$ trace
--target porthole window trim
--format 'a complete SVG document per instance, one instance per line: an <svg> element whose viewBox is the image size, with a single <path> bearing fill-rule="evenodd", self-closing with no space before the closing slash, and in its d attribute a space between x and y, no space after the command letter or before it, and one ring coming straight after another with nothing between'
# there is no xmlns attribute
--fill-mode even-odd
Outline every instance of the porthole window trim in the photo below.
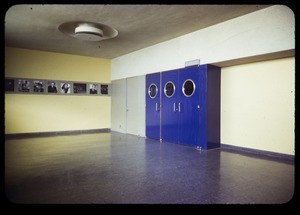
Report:
<svg viewBox="0 0 300 215"><path fill-rule="evenodd" d="M164 89L164 93L166 97L170 98L175 94L176 88L175 84L171 81L169 81L165 84ZM174 86L174 90L172 95L168 96L166 93L166 88L167 84L169 84L170 83Z"/></svg>
<svg viewBox="0 0 300 215"><path fill-rule="evenodd" d="M182 86L182 93L185 95L183 96L190 97L195 93L196 87L196 86L193 80L192 79L188 79L186 80L185 80ZM194 89L191 95L187 95L185 92L185 87L184 86L186 82L187 82L190 81L193 83L193 89Z"/></svg>
<svg viewBox="0 0 300 215"><path fill-rule="evenodd" d="M154 83L152 83L149 85L148 92L149 97L153 99L157 96L158 92L158 88L156 84ZM150 93L151 93L151 89L150 91L151 86L153 86L154 85L156 89L155 96L152 97Z"/></svg>

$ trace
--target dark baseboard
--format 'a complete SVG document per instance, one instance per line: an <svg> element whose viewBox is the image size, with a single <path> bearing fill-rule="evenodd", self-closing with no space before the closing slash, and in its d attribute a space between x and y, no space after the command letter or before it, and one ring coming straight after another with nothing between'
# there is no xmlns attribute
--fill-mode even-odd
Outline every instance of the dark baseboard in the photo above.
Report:
<svg viewBox="0 0 300 215"><path fill-rule="evenodd" d="M70 135L83 134L102 133L109 133L111 130L108 128L104 128L106 129L99 129L81 130L62 131L44 132L26 133L9 134L5 134L5 139L14 139L23 138L42 137L46 137L64 135Z"/></svg>
<svg viewBox="0 0 300 215"><path fill-rule="evenodd" d="M294 161L294 155L290 155L286 154L273 152L262 150L248 148L236 146L234 146L226 144L221 144L221 148L223 149L227 149L237 151L249 153L260 155L267 156L275 158L278 158L291 161Z"/></svg>

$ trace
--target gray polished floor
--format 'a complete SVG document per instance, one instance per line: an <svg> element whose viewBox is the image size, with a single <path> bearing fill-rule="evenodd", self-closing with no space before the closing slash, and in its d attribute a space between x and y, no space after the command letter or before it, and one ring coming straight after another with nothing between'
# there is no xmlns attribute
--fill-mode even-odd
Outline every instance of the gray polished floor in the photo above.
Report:
<svg viewBox="0 0 300 215"><path fill-rule="evenodd" d="M280 204L288 202L292 198L294 191L294 162L256 155L221 149L202 151L181 145L156 141L135 136L113 132L109 133L88 134L5 140L5 186L7 199L14 203L45 203L64 204L73 203L88 204L92 203L101 204Z"/></svg>

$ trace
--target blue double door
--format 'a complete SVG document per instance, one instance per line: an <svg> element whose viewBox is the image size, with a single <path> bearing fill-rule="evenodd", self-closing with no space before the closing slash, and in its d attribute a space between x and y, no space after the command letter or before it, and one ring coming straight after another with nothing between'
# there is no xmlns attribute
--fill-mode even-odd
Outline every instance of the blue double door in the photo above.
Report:
<svg viewBox="0 0 300 215"><path fill-rule="evenodd" d="M197 147L206 148L206 107L205 103L206 99L206 74L205 70L201 70L201 66L194 66L165 72L147 75L146 78L147 93L146 98L146 136L155 139L161 139L165 141ZM157 92L158 97L151 98L151 87L154 82L158 87Z"/></svg>

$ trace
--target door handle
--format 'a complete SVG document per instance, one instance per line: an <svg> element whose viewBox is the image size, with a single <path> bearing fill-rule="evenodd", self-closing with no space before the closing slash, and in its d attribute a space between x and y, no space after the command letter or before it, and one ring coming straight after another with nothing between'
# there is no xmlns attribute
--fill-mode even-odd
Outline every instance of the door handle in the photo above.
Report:
<svg viewBox="0 0 300 215"><path fill-rule="evenodd" d="M176 103L174 101L173 106L173 111L176 112Z"/></svg>
<svg viewBox="0 0 300 215"><path fill-rule="evenodd" d="M181 102L179 102L178 105L179 112L181 112Z"/></svg>
<svg viewBox="0 0 300 215"><path fill-rule="evenodd" d="M156 101L156 111L157 111L161 110L159 109L159 105Z"/></svg>

